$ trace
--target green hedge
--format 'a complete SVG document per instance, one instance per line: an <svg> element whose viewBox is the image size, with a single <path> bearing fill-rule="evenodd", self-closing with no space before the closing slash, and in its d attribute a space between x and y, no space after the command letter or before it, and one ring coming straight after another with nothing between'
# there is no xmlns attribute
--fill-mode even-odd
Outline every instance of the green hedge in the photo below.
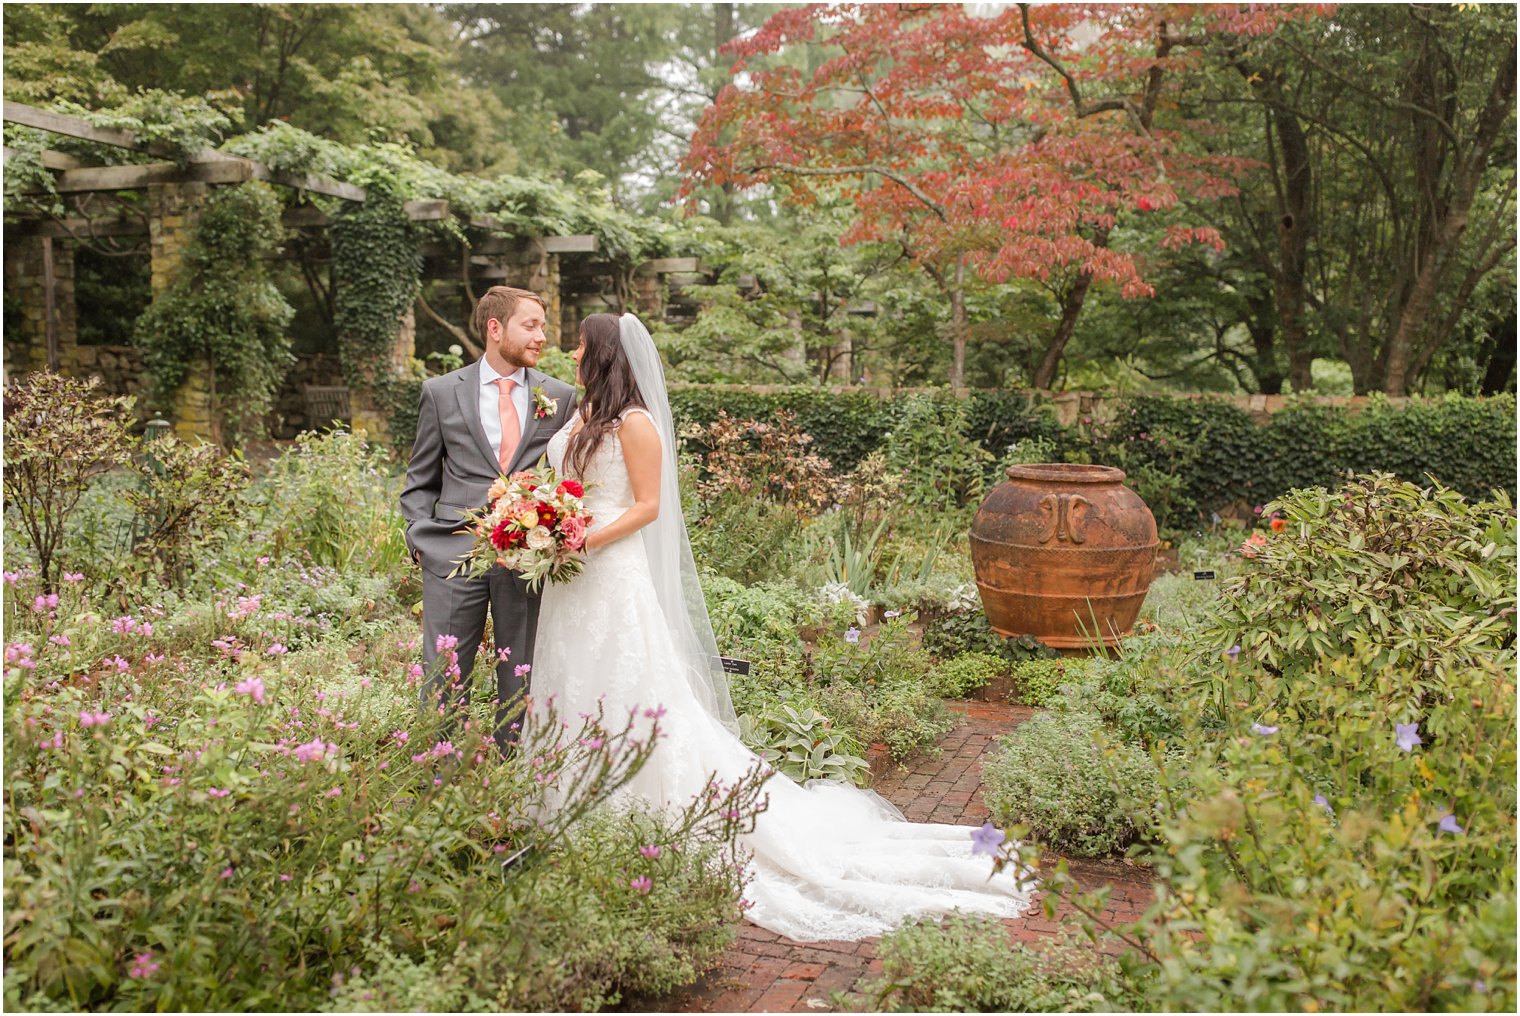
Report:
<svg viewBox="0 0 1520 1016"><path fill-rule="evenodd" d="M1238 500L1257 505L1298 486L1335 486L1343 474L1386 470L1410 481L1425 482L1428 475L1474 499L1497 489L1516 495L1516 402L1513 393L1484 399L1450 395L1438 400L1411 401L1399 407L1376 396L1355 413L1306 401L1292 403L1259 426L1249 413L1224 400L1139 396L1110 402L1111 419L1062 427L1047 404L1016 391L981 391L968 395L963 436L1001 459L1014 441L1035 437L1052 443L1058 458L1070 461L1117 461L1150 466L1176 476L1180 487L1171 522L1180 527ZM670 392L677 425L711 423L721 410L739 418L770 419L779 409L795 412L800 427L814 437L814 449L844 473L886 440L899 416L898 403L871 390L849 391L809 388L760 391L737 388L682 387ZM417 412L414 399L408 406L395 405L392 433L409 438L414 429L402 419ZM930 397L951 402L956 396L944 390Z"/></svg>

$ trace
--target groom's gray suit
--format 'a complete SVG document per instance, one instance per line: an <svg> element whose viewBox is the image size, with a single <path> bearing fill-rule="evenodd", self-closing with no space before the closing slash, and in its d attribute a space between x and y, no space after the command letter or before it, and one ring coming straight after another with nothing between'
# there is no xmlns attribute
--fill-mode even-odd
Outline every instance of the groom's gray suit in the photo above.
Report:
<svg viewBox="0 0 1520 1016"><path fill-rule="evenodd" d="M523 691L525 681L515 675L516 667L532 663L541 594L530 592L518 574L495 566L483 578L446 577L474 542L469 532L461 528L461 510L484 508L490 487L500 474L496 453L485 434L480 407L481 374L479 360L454 372L423 382L417 432L399 508L407 521L406 540L423 569L423 660L428 677L421 694L424 708L441 705L448 719L442 737L452 736L467 700L471 676L489 604L497 647L511 647L510 657L496 665L498 700L494 736L504 753L518 738L505 722L512 701ZM571 417L575 408L575 388L527 367L528 389L539 388L559 405L554 415L535 419L530 396L529 409L509 472L531 467L544 452L550 437ZM456 637L460 678L456 680L437 664L439 635Z"/></svg>

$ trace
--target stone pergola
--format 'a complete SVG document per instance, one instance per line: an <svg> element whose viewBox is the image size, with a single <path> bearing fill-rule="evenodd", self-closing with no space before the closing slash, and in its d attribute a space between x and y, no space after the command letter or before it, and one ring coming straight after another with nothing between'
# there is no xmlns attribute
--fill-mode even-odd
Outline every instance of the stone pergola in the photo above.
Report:
<svg viewBox="0 0 1520 1016"><path fill-rule="evenodd" d="M3 355L6 374L46 368L77 375L99 374L110 389L131 395L141 388L141 357L134 348L80 345L75 304L75 253L81 245L113 238L146 238L154 296L166 289L179 269L189 234L209 189L259 179L296 191L300 197L282 213L286 228L321 243L330 220L321 209L304 201L309 193L362 203L365 189L316 175L282 172L254 160L206 149L176 161L93 167L64 152L43 151L42 164L54 175L54 188L72 207L64 216L7 216L4 265L8 323ZM667 258L632 266L602 256L597 236L521 237L486 216L456 216L444 200L408 201L406 212L415 222L459 218L466 243L434 239L423 244L424 279L454 280L472 303L474 293L499 282L542 293L549 305L552 341L575 335L583 314L627 304L642 314L664 315L667 276L678 282L700 278L703 267L696 258ZM77 118L6 101L4 122L152 156L172 154L123 130L99 127ZM209 364L185 383L168 409L181 436L214 437L219 429L209 394ZM415 306L398 321L392 360L398 371L416 354ZM353 425L383 430L383 422L361 392L352 403ZM128 191L146 194L147 201L132 215L118 201L108 214L92 214L114 194ZM466 349L478 349L468 336L419 300L422 311L459 338ZM300 396L286 392L286 404Z"/></svg>

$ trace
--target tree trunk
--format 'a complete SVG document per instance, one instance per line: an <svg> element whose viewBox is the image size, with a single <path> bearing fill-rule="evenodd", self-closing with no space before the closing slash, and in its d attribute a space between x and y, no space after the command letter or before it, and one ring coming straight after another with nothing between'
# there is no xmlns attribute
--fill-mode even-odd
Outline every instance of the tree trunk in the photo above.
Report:
<svg viewBox="0 0 1520 1016"><path fill-rule="evenodd" d="M1250 366L1260 394L1281 394L1284 376L1278 361L1275 342L1276 331L1273 313L1274 301L1270 295L1263 294L1247 298L1248 316L1246 324L1255 354Z"/></svg>
<svg viewBox="0 0 1520 1016"><path fill-rule="evenodd" d="M1506 320L1494 329L1489 341L1490 353L1483 378L1478 392L1483 395L1493 395L1510 389L1517 363L1516 330L1517 320L1515 311L1511 310Z"/></svg>
<svg viewBox="0 0 1520 1016"><path fill-rule="evenodd" d="M1295 392L1308 391L1311 386L1312 353L1309 348L1305 317L1307 256L1311 227L1310 205L1313 182L1308 142L1301 125L1283 101L1280 78L1275 76L1263 85L1269 97L1269 107L1278 140L1283 180L1277 233L1280 265L1273 285L1282 341L1288 362L1288 378Z"/></svg>
<svg viewBox="0 0 1520 1016"><path fill-rule="evenodd" d="M1064 354L1064 349L1073 333L1092 281L1091 274L1083 271L1061 301L1061 318L1054 334L1049 342L1032 379L1032 386L1037 389L1048 390L1053 386Z"/></svg>
<svg viewBox="0 0 1520 1016"><path fill-rule="evenodd" d="M1462 153L1452 183L1450 200L1444 208L1433 208L1434 223L1432 248L1419 266L1407 299L1400 309L1396 326L1386 348L1383 390L1393 397L1407 394L1413 358L1423 329L1428 325L1437 293L1468 223L1470 211L1492 149L1514 101L1516 80L1516 50L1512 44L1507 58L1502 60L1468 151ZM1428 193L1434 194L1437 181L1427 179Z"/></svg>
<svg viewBox="0 0 1520 1016"><path fill-rule="evenodd" d="M965 386L964 374L967 325L964 284L966 259L963 254L957 261L952 284L949 289L951 308L951 336L953 351L952 365L949 380L952 388L961 388Z"/></svg>

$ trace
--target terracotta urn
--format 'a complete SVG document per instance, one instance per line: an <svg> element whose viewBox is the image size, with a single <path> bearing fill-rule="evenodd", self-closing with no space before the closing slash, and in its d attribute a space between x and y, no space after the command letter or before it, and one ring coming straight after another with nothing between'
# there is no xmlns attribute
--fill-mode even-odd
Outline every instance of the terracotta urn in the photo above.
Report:
<svg viewBox="0 0 1520 1016"><path fill-rule="evenodd" d="M1151 511L1138 495L1123 485L1125 472L1113 467L1069 464L1028 464L1009 467L1006 481L991 490L974 518L970 533L971 555L985 613L992 627L1005 636L1031 635L1055 649L1091 648L1098 639L1111 648L1132 629L1152 578L1158 544L1157 529Z"/></svg>

